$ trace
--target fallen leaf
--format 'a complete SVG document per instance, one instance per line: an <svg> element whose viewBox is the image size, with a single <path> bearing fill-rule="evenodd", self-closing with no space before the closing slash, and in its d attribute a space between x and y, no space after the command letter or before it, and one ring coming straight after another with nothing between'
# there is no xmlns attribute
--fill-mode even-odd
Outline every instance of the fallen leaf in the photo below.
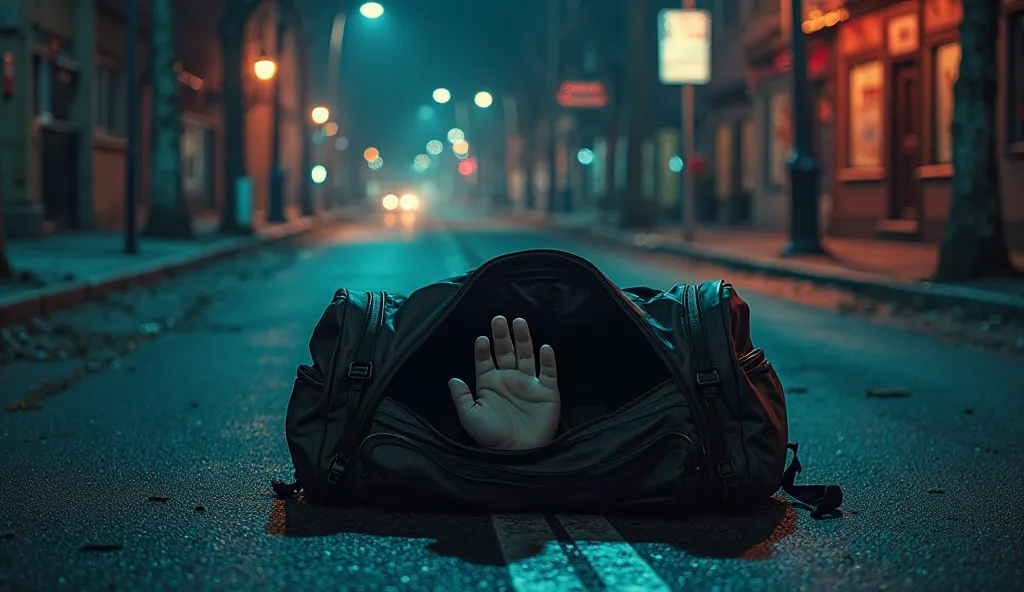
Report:
<svg viewBox="0 0 1024 592"><path fill-rule="evenodd" d="M927 493L936 494L943 494L946 492L943 490L938 488L932 487L930 487L925 490Z"/></svg>
<svg viewBox="0 0 1024 592"><path fill-rule="evenodd" d="M871 388L866 391L867 397L878 398L904 398L910 396L910 390L905 388Z"/></svg>
<svg viewBox="0 0 1024 592"><path fill-rule="evenodd" d="M150 496L147 501L156 502L166 502L170 500L172 498L165 496Z"/></svg>
<svg viewBox="0 0 1024 592"><path fill-rule="evenodd" d="M89 545L85 545L80 548L80 551L85 552L103 552L118 551L123 549L123 545L110 544L104 545L91 544Z"/></svg>

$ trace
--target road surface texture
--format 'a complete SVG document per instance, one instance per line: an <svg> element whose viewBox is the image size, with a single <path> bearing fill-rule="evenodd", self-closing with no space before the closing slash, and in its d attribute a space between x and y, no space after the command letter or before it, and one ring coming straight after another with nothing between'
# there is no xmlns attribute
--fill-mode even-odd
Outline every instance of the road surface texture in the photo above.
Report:
<svg viewBox="0 0 1024 592"><path fill-rule="evenodd" d="M368 224L340 228L313 245L231 262L135 296L146 303L102 314L102 305L70 312L59 321L70 326L124 325L123 337L106 337L108 355L84 362L44 355L49 361L9 361L0 368L2 403L14 410L0 415L4 456L0 474L0 590L224 589L492 591L837 590L1013 590L1024 578L1024 467L1022 449L1024 366L1018 359L956 346L930 336L738 289L752 306L755 343L766 350L788 388L792 440L800 441L804 482L836 482L846 489L843 517L819 521L779 499L752 517L711 516L681 520L580 516L427 515L315 507L274 498L268 483L292 474L282 426L296 365L308 360L308 335L337 287L407 292L511 250L547 246L574 251L591 259L621 285L667 286L701 279L681 264L533 230L459 220L397 231ZM866 394L876 388L906 389L901 397L879 398ZM45 376L60 382L45 393L32 391Z"/></svg>

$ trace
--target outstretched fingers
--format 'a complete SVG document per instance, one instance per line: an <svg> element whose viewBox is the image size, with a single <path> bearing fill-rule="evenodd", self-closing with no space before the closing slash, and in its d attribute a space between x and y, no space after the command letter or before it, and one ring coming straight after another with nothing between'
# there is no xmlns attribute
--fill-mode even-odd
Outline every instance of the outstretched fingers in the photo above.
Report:
<svg viewBox="0 0 1024 592"><path fill-rule="evenodd" d="M495 369L495 364L491 354L490 341L486 336L478 336L474 345L474 352L475 372L478 377Z"/></svg>
<svg viewBox="0 0 1024 592"><path fill-rule="evenodd" d="M459 379L453 378L448 383L449 389L459 417L464 426L468 420L470 412L475 404L475 400L470 389L466 383Z"/></svg>
<svg viewBox="0 0 1024 592"><path fill-rule="evenodd" d="M518 370L533 377L537 377L537 372L536 361L534 355L534 348L528 324L523 318L516 318L513 322L513 333L515 344L516 366Z"/></svg>
<svg viewBox="0 0 1024 592"><path fill-rule="evenodd" d="M540 347L539 354L540 366L539 381L543 387L556 391L558 390L556 360L553 348L546 344Z"/></svg>
<svg viewBox="0 0 1024 592"><path fill-rule="evenodd" d="M505 317L500 315L494 317L491 322L491 327L494 349L495 362L498 369L512 369L516 367L516 355L512 337L508 323Z"/></svg>

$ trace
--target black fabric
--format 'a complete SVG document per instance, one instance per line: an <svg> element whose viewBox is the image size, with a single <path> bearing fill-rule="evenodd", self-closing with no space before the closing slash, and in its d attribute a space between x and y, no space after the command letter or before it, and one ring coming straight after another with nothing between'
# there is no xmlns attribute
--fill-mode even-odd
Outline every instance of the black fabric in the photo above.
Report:
<svg viewBox="0 0 1024 592"><path fill-rule="evenodd" d="M836 511L841 505L843 501L843 490L836 484L822 485L795 485L794 482L797 476L802 470L802 465L798 457L798 443L788 443L787 448L793 451L793 458L791 463L784 473L782 487L784 492L798 501L812 508L812 517L818 518L827 517Z"/></svg>

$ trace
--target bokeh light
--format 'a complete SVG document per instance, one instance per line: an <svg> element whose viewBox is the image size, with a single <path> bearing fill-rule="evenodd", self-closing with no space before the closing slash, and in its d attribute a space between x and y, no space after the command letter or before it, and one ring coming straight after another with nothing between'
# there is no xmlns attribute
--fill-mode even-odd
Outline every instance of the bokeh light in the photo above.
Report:
<svg viewBox="0 0 1024 592"><path fill-rule="evenodd" d="M319 184L323 183L327 177L327 169L322 165L317 165L312 168L311 174L311 178L314 183Z"/></svg>
<svg viewBox="0 0 1024 592"><path fill-rule="evenodd" d="M388 194L383 197L382 202L382 206L387 210L395 210L399 205L400 200L398 196L394 194Z"/></svg>
<svg viewBox="0 0 1024 592"><path fill-rule="evenodd" d="M493 103L493 98L491 94L485 91L481 91L476 94L474 98L474 102L478 107L482 108L486 108L490 107Z"/></svg>
<svg viewBox="0 0 1024 592"><path fill-rule="evenodd" d="M462 129L457 128L453 128L448 131L447 135L447 139L449 143L453 144L465 138L465 134Z"/></svg>
<svg viewBox="0 0 1024 592"><path fill-rule="evenodd" d="M448 102L451 98L451 92L444 88L438 88L432 92L432 97L434 101L440 104L444 104Z"/></svg>
<svg viewBox="0 0 1024 592"><path fill-rule="evenodd" d="M259 60L255 62L253 68L255 76L260 80L265 81L272 79L276 75L277 66L275 62L266 56L262 56Z"/></svg>
<svg viewBox="0 0 1024 592"><path fill-rule="evenodd" d="M360 14L366 18L373 19L381 17L384 13L384 9L382 5L376 2L366 2L360 8Z"/></svg>
<svg viewBox="0 0 1024 592"><path fill-rule="evenodd" d="M323 106L318 106L312 109L311 114L312 121L318 125L322 125L328 121L330 117L330 110Z"/></svg>
<svg viewBox="0 0 1024 592"><path fill-rule="evenodd" d="M684 164L682 158L678 156L674 156L669 159L669 167L672 172L678 173L683 170Z"/></svg>
<svg viewBox="0 0 1024 592"><path fill-rule="evenodd" d="M469 146L467 141L463 139L460 139L453 143L452 148L456 155L467 154L469 150Z"/></svg>
<svg viewBox="0 0 1024 592"><path fill-rule="evenodd" d="M435 115L435 110L430 105L424 105L419 108L418 113L418 118L425 121L432 119Z"/></svg>
<svg viewBox="0 0 1024 592"><path fill-rule="evenodd" d="M436 140L432 140L426 144L426 149L429 155L439 155L443 150L443 142Z"/></svg>
<svg viewBox="0 0 1024 592"><path fill-rule="evenodd" d="M380 155L379 150L372 146L365 149L363 155L364 159L369 163L377 159Z"/></svg>
<svg viewBox="0 0 1024 592"><path fill-rule="evenodd" d="M403 194L400 199L400 206L403 210L407 211L411 211L415 210L419 208L419 199L417 195L411 194Z"/></svg>
<svg viewBox="0 0 1024 592"><path fill-rule="evenodd" d="M342 151L346 150L349 146L349 141L347 137L342 136L335 141L334 145L336 149Z"/></svg>
<svg viewBox="0 0 1024 592"><path fill-rule="evenodd" d="M472 175L476 169L476 163L475 159L469 158L468 159L461 161L458 166L458 170L461 175L466 176Z"/></svg>
<svg viewBox="0 0 1024 592"><path fill-rule="evenodd" d="M592 164L594 161L595 156L592 150L587 148L583 148L578 151L577 155L577 159L580 164L586 166Z"/></svg>
<svg viewBox="0 0 1024 592"><path fill-rule="evenodd" d="M382 158L378 156L377 158L372 161L368 163L369 168L375 171L381 169L383 166L384 162Z"/></svg>
<svg viewBox="0 0 1024 592"><path fill-rule="evenodd" d="M324 125L323 132L325 136L330 137L334 136L338 132L339 128L338 124L334 122L329 122Z"/></svg>
<svg viewBox="0 0 1024 592"><path fill-rule="evenodd" d="M319 146L323 144L326 137L322 130L315 130L311 135L311 139L314 144Z"/></svg>
<svg viewBox="0 0 1024 592"><path fill-rule="evenodd" d="M420 154L415 157L414 161L414 165L421 171L426 170L430 165L431 161L430 157L426 154Z"/></svg>

